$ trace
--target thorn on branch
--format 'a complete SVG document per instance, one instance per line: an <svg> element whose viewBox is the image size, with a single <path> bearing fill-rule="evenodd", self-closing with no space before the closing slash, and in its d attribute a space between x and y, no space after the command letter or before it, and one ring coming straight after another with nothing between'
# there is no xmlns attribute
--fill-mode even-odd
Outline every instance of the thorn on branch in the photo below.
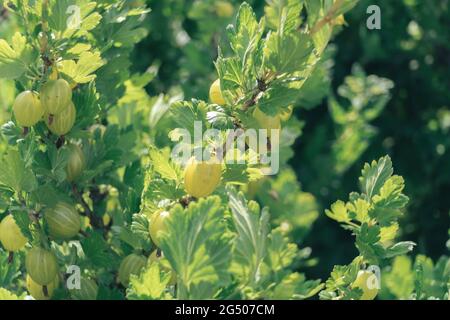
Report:
<svg viewBox="0 0 450 320"><path fill-rule="evenodd" d="M82 230L81 229L79 233L86 238L89 238L90 236L88 233Z"/></svg>
<svg viewBox="0 0 450 320"><path fill-rule="evenodd" d="M193 197L189 196L185 196L183 197L179 200L179 203L185 208L190 204L190 202L194 201L196 199Z"/></svg>
<svg viewBox="0 0 450 320"><path fill-rule="evenodd" d="M43 292L45 297L49 297L49 294L47 285L44 285L43 288Z"/></svg>
<svg viewBox="0 0 450 320"><path fill-rule="evenodd" d="M77 188L75 184L72 184L72 191L75 196L83 208L85 214L89 219L94 229L103 229L103 223L102 219L93 213L89 206L83 198L82 195Z"/></svg>
<svg viewBox="0 0 450 320"><path fill-rule="evenodd" d="M65 139L64 135L60 136L56 142L56 148L59 149L64 145Z"/></svg>
<svg viewBox="0 0 450 320"><path fill-rule="evenodd" d="M8 264L11 264L13 262L14 258L14 252L10 251L12 252L9 252L8 258L7 262L8 260Z"/></svg>
<svg viewBox="0 0 450 320"><path fill-rule="evenodd" d="M267 90L268 86L266 82L264 81L266 80L261 79L257 79L258 88L260 92L265 92Z"/></svg>

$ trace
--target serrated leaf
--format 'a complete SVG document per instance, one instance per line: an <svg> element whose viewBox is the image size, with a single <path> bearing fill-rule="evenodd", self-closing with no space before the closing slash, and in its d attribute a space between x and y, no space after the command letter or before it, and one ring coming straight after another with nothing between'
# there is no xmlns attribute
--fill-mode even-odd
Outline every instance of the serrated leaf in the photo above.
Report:
<svg viewBox="0 0 450 320"><path fill-rule="evenodd" d="M16 79L23 75L27 69L33 58L33 52L30 46L26 45L26 38L17 32L13 37L12 42L12 47L4 40L0 38L0 78L12 79Z"/></svg>
<svg viewBox="0 0 450 320"><path fill-rule="evenodd" d="M59 71L73 81L80 84L88 83L95 79L96 75L92 74L105 64L105 61L101 57L99 52L89 52L87 51L82 53L79 57L78 61L70 60L65 60L59 63L58 67Z"/></svg>
<svg viewBox="0 0 450 320"><path fill-rule="evenodd" d="M174 163L170 161L169 154L165 153L165 154L155 148L151 148L149 151L149 155L152 161L154 171L161 175L162 179L167 179L175 181L179 181L180 177L179 176L180 170Z"/></svg>
<svg viewBox="0 0 450 320"><path fill-rule="evenodd" d="M303 70L306 66L310 56L313 51L313 46L311 40L307 35L298 32L294 34L286 34L281 35L276 33L271 33L266 40L264 51L265 64L267 68L278 74L291 74L297 71Z"/></svg>
<svg viewBox="0 0 450 320"><path fill-rule="evenodd" d="M387 243L395 239L396 236L399 229L399 227L398 223L393 223L393 224L387 227L382 227L380 230L380 240L383 244L386 243Z"/></svg>
<svg viewBox="0 0 450 320"><path fill-rule="evenodd" d="M151 246L150 240L149 229L149 224L148 217L144 214L134 214L132 218L131 231L140 238L140 241L145 244L144 247L149 248L147 247Z"/></svg>
<svg viewBox="0 0 450 320"><path fill-rule="evenodd" d="M280 83L276 83L271 85L269 89L264 92L260 97L258 101L258 105L259 109L268 115L274 116L286 110L291 105L296 103L298 96L299 92L298 88L291 87L287 84Z"/></svg>
<svg viewBox="0 0 450 320"><path fill-rule="evenodd" d="M60 33L64 37L68 38L73 37L74 34L78 36L86 35L87 32L95 28L103 17L98 12L93 12L97 6L96 2L90 2L83 0L59 0L52 3L49 8L49 19L48 19L50 28Z"/></svg>
<svg viewBox="0 0 450 320"><path fill-rule="evenodd" d="M171 277L170 273L166 272L162 272L158 263L151 263L150 266L145 269L145 271L141 272L140 276L132 275L130 278L130 285L127 291L127 298L131 300L147 300L166 299L170 298L170 294L165 294L165 289L170 281Z"/></svg>
<svg viewBox="0 0 450 320"><path fill-rule="evenodd" d="M244 279L251 286L255 286L259 279L259 272L263 261L266 255L267 242L267 238L269 231L269 220L270 216L266 207L260 213L254 202L250 208L241 192L239 195L233 187L227 186L227 192L229 199L229 206L233 214L233 220L238 236L235 249L242 266L246 271L244 275Z"/></svg>
<svg viewBox="0 0 450 320"><path fill-rule="evenodd" d="M110 248L102 237L100 233L93 232L86 238L81 241L81 245L86 256L91 262L99 267L103 267L110 268L114 266L113 261L113 254L110 250Z"/></svg>
<svg viewBox="0 0 450 320"><path fill-rule="evenodd" d="M264 28L264 21L262 20L258 23L254 12L250 5L244 2L240 7L236 20L236 26L229 26L228 31L232 49L240 58L243 68L240 70L245 71L245 66L251 65L251 60L261 38Z"/></svg>
<svg viewBox="0 0 450 320"><path fill-rule="evenodd" d="M207 125L207 120L206 118L208 105L205 102L197 100L193 100L189 102L185 101L176 102L172 104L169 110L173 117L173 119L180 128L188 130L191 139L193 139L187 143L191 143L195 136L195 122L200 122L204 129Z"/></svg>
<svg viewBox="0 0 450 320"><path fill-rule="evenodd" d="M29 240L31 241L32 239L32 235L29 228L31 221L28 212L23 210L17 211L19 210L12 210L11 212L17 225L20 229L22 234Z"/></svg>
<svg viewBox="0 0 450 320"><path fill-rule="evenodd" d="M10 145L14 145L18 142L16 141L21 138L22 131L13 121L9 121L7 122L1 126L1 131L3 135L7 140Z"/></svg>
<svg viewBox="0 0 450 320"><path fill-rule="evenodd" d="M18 192L23 191L30 192L34 190L37 186L37 182L35 176L31 170L25 167L25 165L18 151L14 150L9 150L7 154L3 158L0 162L0 184L7 186Z"/></svg>
<svg viewBox="0 0 450 320"><path fill-rule="evenodd" d="M264 9L266 18L267 18L267 23L270 28L277 30L283 30L283 32L293 32L297 31L300 25L301 21L300 14L302 10L303 6L303 0L266 0L267 4Z"/></svg>
<svg viewBox="0 0 450 320"><path fill-rule="evenodd" d="M369 218L369 214L368 214L370 206L370 203L362 199L357 199L357 200L353 202L349 202L347 205L348 211L349 209L349 214L351 218L360 222L367 222Z"/></svg>
<svg viewBox="0 0 450 320"><path fill-rule="evenodd" d="M405 242L400 242L393 245L386 249L386 251L384 255L385 258L392 258L392 257L405 254L413 250L414 246L417 245L413 242L409 241L403 241Z"/></svg>
<svg viewBox="0 0 450 320"><path fill-rule="evenodd" d="M200 200L196 203L191 203L187 209L183 209L179 204L170 211L170 215L166 222L166 232L161 234L161 248L165 256L176 273L178 277L179 298L200 299L211 298L229 277L228 268L230 263L231 245L229 237L225 234L225 225L223 221L223 211L219 197L215 196Z"/></svg>
<svg viewBox="0 0 450 320"><path fill-rule="evenodd" d="M9 263L9 253L4 251L0 248L0 287L9 287L21 274L20 270L21 266L20 255L16 254L11 263ZM0 301L2 300L0 297Z"/></svg>
<svg viewBox="0 0 450 320"><path fill-rule="evenodd" d="M132 247L134 249L142 249L140 238L130 230L129 229L122 226L113 226L111 229L116 236L122 241L126 243Z"/></svg>
<svg viewBox="0 0 450 320"><path fill-rule="evenodd" d="M399 176L392 176L385 182L381 188L379 193L373 197L373 201L377 207L393 209L394 210L403 208L407 203L409 198L402 194L404 187L404 179Z"/></svg>
<svg viewBox="0 0 450 320"><path fill-rule="evenodd" d="M268 266L272 272L277 272L286 268L290 266L293 262L298 253L297 245L293 243L289 243L287 237L284 236L282 231L279 228L272 231L268 237L268 242L266 259L265 259Z"/></svg>
<svg viewBox="0 0 450 320"><path fill-rule="evenodd" d="M346 205L343 201L338 200L338 201L333 204L332 203L331 210L325 210L326 215L332 219L337 221L340 222L345 222L350 221L349 217L348 216Z"/></svg>
<svg viewBox="0 0 450 320"><path fill-rule="evenodd" d="M0 288L0 301L3 300L23 300L23 299L9 291L3 288Z"/></svg>
<svg viewBox="0 0 450 320"><path fill-rule="evenodd" d="M382 273L382 286L384 286L398 299L409 299L414 289L414 275L412 269L412 263L410 258L405 256L397 256L393 261L391 271Z"/></svg>
<svg viewBox="0 0 450 320"><path fill-rule="evenodd" d="M381 189L388 179L392 176L393 172L392 162L389 156L385 156L377 161L373 161L370 165L366 163L362 172L362 176L360 177L360 181L362 188L362 190L368 197L370 199L374 196L379 193Z"/></svg>
<svg viewBox="0 0 450 320"><path fill-rule="evenodd" d="M297 273L292 273L285 277L275 286L273 294L270 298L277 300L283 300L292 299L301 300L306 299L315 295L323 288L324 284L321 284L320 280L310 281L306 280L305 276L301 274Z"/></svg>

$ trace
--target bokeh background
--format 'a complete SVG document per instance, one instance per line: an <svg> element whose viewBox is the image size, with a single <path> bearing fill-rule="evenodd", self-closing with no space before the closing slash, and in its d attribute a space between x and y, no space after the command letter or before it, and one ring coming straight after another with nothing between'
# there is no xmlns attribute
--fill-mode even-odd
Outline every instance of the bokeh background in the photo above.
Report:
<svg viewBox="0 0 450 320"><path fill-rule="evenodd" d="M295 144L295 154L290 161L303 191L313 194L317 205L318 218L304 238L298 239L299 246L312 248L311 256L316 259L317 265L304 270L309 277L327 279L333 265L349 263L357 254L351 235L325 216L324 210L338 199L347 199L348 193L356 189L359 173L364 163L388 154L392 157L396 173L403 176L406 182L406 194L412 199L401 222L401 238L414 241L418 244L412 255L425 254L434 260L447 252L446 242L449 238L450 218L450 25L450 4L448 0L399 0L395 1L361 0L357 7L347 15L326 55L327 72L323 74L323 92L298 103L294 115L304 123L302 134ZM226 0L235 7L232 13L217 10L218 0L140 0L136 4L146 2L152 11L146 18L144 25L149 34L133 52L133 71L142 73L151 70L158 73L145 89L151 96L169 100L173 97L208 99L209 86L216 77L213 61L217 58L217 46L226 43L226 26L231 23L241 1ZM2 122L10 117L10 108L14 93L13 84L2 81L0 85L1 117ZM368 30L366 26L366 8L374 4L381 8L382 30ZM13 21L0 12L0 38L9 38L14 31ZM249 0L261 17L264 9L265 0Z"/></svg>

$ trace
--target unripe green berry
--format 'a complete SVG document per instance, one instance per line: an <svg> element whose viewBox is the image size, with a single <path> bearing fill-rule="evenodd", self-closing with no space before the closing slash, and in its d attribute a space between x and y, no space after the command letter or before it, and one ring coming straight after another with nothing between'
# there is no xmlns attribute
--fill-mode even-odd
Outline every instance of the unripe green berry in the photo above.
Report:
<svg viewBox="0 0 450 320"><path fill-rule="evenodd" d="M42 106L37 93L30 91L24 91L17 96L14 103L13 108L14 115L18 124L23 127L29 127L33 126L42 119L44 113L44 109Z"/></svg>
<svg viewBox="0 0 450 320"><path fill-rule="evenodd" d="M58 268L56 256L51 252L39 247L35 247L27 252L25 259L25 265L27 272L32 279L38 284L42 286L47 285L54 281L55 277L57 276Z"/></svg>
<svg viewBox="0 0 450 320"><path fill-rule="evenodd" d="M56 115L64 111L71 101L72 97L72 90L69 84L66 80L62 79L56 80L50 80L43 85L41 89L41 101L46 113L49 115Z"/></svg>

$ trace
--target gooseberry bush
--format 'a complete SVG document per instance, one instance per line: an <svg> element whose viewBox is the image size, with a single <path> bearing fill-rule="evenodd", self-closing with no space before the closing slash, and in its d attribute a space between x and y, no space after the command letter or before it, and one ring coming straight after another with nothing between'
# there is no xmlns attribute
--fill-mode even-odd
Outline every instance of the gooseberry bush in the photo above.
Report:
<svg viewBox="0 0 450 320"><path fill-rule="evenodd" d="M425 257L418 257L414 265L406 255L416 246L412 241L396 241L400 229L399 220L409 200L403 192L405 185L403 178L394 174L391 158L387 155L365 165L361 173L359 192L350 193L347 201L337 201L324 213L353 235L358 255L347 265L335 266L327 280L309 279L301 272L304 267L314 265L314 250L300 246L320 212L314 196L301 189L290 165L295 140L301 135L304 123L293 115L297 108L312 108L329 94L332 47L328 44L345 24L344 16L359 0L268 0L260 18L248 2L237 5L227 1L198 3L193 18L203 19L212 8L220 19L236 18L226 29L226 36L219 45L215 78L205 90L210 92L208 102L193 96L189 100L177 93L151 97L144 89L157 75L158 69L153 65L143 74L131 72L133 48L148 34L145 22L150 11L142 1L35 0L3 1L3 7L15 22L16 32L0 42L0 78L14 84L14 97L8 107L10 118L1 128L4 141L0 166L0 299L110 300L117 299L374 299L384 291L399 298L448 298L449 262L444 256L436 265ZM225 142L227 130L266 129L280 134L269 134L268 152L279 156L279 171L274 175L265 175L262 165L247 161L259 155L251 148L230 151L245 161L238 164L223 163L215 156L222 148L205 138L200 143L201 148L212 147L214 157L207 160L190 159L184 163L176 162L171 151L177 147L183 130L194 135L196 122L204 129L217 129ZM342 127L342 138L347 130L370 130L369 122L377 117L388 101L392 83L387 79L366 75L357 67L338 93L351 102L348 111L336 97L330 97L330 108ZM340 153L362 154L366 141L356 135L351 144L343 142ZM409 268L404 281L405 289L396 285L396 272L404 264ZM368 90L362 99L355 91L355 85ZM350 163L338 162L343 170ZM198 148L197 141L188 146Z"/></svg>

